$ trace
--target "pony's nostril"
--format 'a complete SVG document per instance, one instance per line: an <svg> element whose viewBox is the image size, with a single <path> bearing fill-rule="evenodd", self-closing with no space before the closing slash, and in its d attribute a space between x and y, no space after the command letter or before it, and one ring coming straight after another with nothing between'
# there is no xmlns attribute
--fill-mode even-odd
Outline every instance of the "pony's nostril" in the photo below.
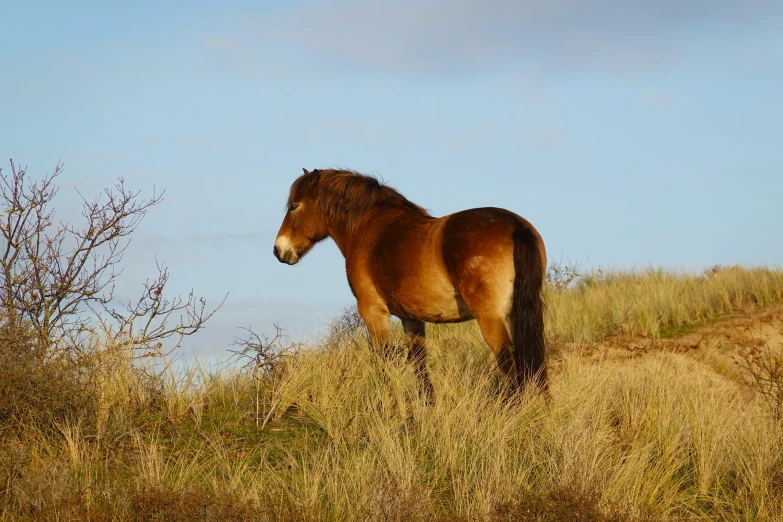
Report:
<svg viewBox="0 0 783 522"><path fill-rule="evenodd" d="M279 259L280 257L280 252L278 247L276 246L274 246L273 251L275 257Z"/></svg>

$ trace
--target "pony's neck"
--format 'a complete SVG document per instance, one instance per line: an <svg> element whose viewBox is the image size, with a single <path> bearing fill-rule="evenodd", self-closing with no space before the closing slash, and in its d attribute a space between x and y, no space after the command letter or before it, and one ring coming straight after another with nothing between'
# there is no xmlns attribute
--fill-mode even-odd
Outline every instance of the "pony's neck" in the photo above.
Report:
<svg viewBox="0 0 783 522"><path fill-rule="evenodd" d="M326 226L329 236L334 240L344 257L355 241L361 240L357 237L367 220L382 219L382 215L391 203L387 201L381 200L371 205L359 212L353 211L349 222L338 217L334 217L330 220L326 220ZM381 214L374 218L373 214Z"/></svg>
<svg viewBox="0 0 783 522"><path fill-rule="evenodd" d="M351 245L354 241L358 227L355 223L351 226L339 219L334 219L327 223L327 230L329 235L334 241L345 258L346 253ZM368 208L363 214L367 214L372 211L372 208Z"/></svg>
<svg viewBox="0 0 783 522"><path fill-rule="evenodd" d="M329 228L329 236L332 238L344 257L346 256L346 253L352 238L352 234L347 231L335 228L335 229Z"/></svg>

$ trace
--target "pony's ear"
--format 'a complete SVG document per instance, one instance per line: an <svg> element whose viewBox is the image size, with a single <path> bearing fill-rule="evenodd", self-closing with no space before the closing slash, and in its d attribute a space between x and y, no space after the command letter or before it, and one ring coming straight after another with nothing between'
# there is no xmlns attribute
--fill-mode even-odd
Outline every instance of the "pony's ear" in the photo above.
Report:
<svg viewBox="0 0 783 522"><path fill-rule="evenodd" d="M321 172L317 169L310 171L309 172L306 168L302 168L304 174L296 181L300 182L302 187L305 187L309 190L315 190L320 180L320 176Z"/></svg>

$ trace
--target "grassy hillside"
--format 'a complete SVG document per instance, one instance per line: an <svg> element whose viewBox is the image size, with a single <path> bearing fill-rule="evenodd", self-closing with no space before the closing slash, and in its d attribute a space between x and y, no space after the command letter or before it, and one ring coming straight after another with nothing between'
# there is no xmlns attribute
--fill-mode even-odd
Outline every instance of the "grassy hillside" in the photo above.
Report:
<svg viewBox="0 0 783 522"><path fill-rule="evenodd" d="M596 341L613 334L630 333L656 337L671 335L684 327L707 323L731 311L756 306L764 306L783 300L783 271L764 268L746 269L735 267L722 268L715 267L702 274L653 269L635 272L603 271L592 272L580 278L572 291L555 293L550 292L547 301L549 314L547 325L551 334L561 340L580 342Z"/></svg>
<svg viewBox="0 0 783 522"><path fill-rule="evenodd" d="M350 313L337 321L326 339L283 359L258 380L239 370L216 371L193 364L185 373L168 371L163 360L132 361L126 348L96 342L79 361L53 360L44 367L29 367L6 357L0 367L0 520L783 520L783 426L754 387L743 382L741 374L715 370L703 357L668 349L662 339L739 312L751 315L783 301L783 271L733 268L694 274L658 270L590 273L563 291L548 287L546 298L552 389L550 401L532 395L512 404L503 402L493 361L474 323L428 327L431 375L438 398L430 407L418 396L415 376L402 357L383 363L372 352ZM595 356L582 348L610 343L615 334L646 336L652 348L629 356Z"/></svg>

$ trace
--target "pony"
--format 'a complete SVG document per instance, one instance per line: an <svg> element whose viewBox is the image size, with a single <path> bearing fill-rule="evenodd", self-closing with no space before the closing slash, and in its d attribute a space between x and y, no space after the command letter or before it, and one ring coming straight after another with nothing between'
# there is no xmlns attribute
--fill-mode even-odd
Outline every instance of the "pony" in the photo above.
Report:
<svg viewBox="0 0 783 522"><path fill-rule="evenodd" d="M539 233L527 220L508 210L490 207L465 210L441 217L435 217L374 177L348 170L305 170L290 186L286 214L275 240L273 253L280 262L290 265L298 263L319 241L332 237L345 259L347 279L374 350L383 353L388 349L391 315L400 318L406 337L409 361L413 364L421 386L431 402L434 392L426 366L425 323L452 323L475 319L487 344L494 355L502 377L512 391L521 391L533 382L543 392L548 393L542 293L547 263L544 243Z"/></svg>

